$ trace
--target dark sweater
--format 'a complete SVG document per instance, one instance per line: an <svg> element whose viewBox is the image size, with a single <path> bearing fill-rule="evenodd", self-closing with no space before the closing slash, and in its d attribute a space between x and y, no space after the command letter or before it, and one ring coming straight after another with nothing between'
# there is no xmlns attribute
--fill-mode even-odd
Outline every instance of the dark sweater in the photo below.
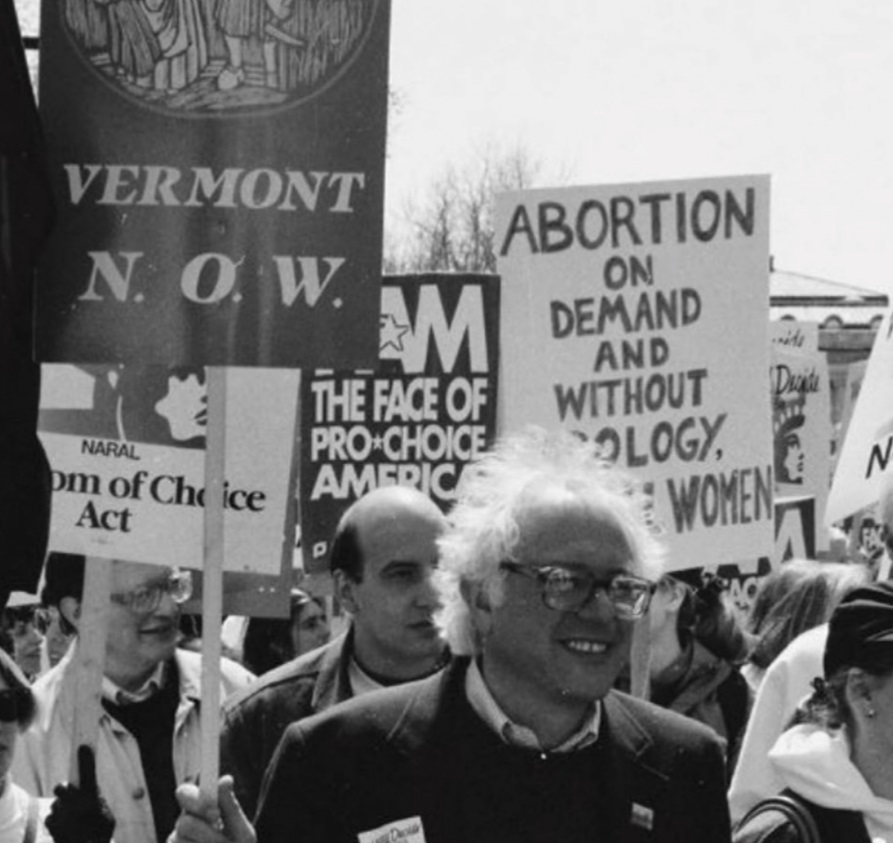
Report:
<svg viewBox="0 0 893 843"><path fill-rule="evenodd" d="M137 742L156 829L158 843L164 843L172 830L180 811L174 794L177 786L173 763L173 738L176 712L179 702L179 677L173 661L168 670L165 684L160 691L143 701L119 705L103 698L103 706L108 713L132 734Z"/></svg>
<svg viewBox="0 0 893 843"><path fill-rule="evenodd" d="M358 836L398 822L407 827L420 817L426 843L581 843L601 840L622 843L629 841L728 843L729 833L722 760L718 741L704 727L645 703L614 695L606 705L597 743L569 754L543 753L505 745L473 712L464 694L465 660L459 660L444 676L365 695L288 728L265 779L256 823L259 843L354 843L383 835Z"/></svg>

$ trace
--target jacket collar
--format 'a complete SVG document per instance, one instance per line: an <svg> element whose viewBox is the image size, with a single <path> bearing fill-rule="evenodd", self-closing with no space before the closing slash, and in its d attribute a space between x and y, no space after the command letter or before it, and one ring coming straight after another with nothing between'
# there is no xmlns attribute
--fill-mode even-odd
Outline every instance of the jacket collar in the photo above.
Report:
<svg viewBox="0 0 893 843"><path fill-rule="evenodd" d="M68 732L72 733L77 695L76 683L72 674L76 667L75 659L76 643L68 651L52 671L46 675L47 682L44 687L50 692L44 701L42 716L46 719L45 728L49 728L49 722L54 710L59 721ZM200 700L201 672L196 667L196 660L187 658L190 654L176 648L173 659L177 668L176 673L178 678L180 699L196 703ZM108 720L114 729L124 729L101 707L100 720ZM178 721L183 718L178 710Z"/></svg>
<svg viewBox="0 0 893 843"><path fill-rule="evenodd" d="M345 634L324 647L320 657L318 672L313 691L311 703L313 711L319 711L350 698L352 694L349 678L349 666L352 655L354 632L352 623Z"/></svg>
<svg viewBox="0 0 893 843"><path fill-rule="evenodd" d="M631 760L639 760L648 751L652 744L652 739L626 701L626 697L612 690L603 700L604 712L607 728L610 732L613 744Z"/></svg>
<svg viewBox="0 0 893 843"><path fill-rule="evenodd" d="M460 705L470 708L465 697L465 675L471 659L465 657L455 657L443 672L405 686L404 708L387 739L397 748L408 753L419 747L447 709ZM625 696L612 691L602 700L603 729L609 734L613 751L621 758L637 764L653 744L649 734L626 702Z"/></svg>

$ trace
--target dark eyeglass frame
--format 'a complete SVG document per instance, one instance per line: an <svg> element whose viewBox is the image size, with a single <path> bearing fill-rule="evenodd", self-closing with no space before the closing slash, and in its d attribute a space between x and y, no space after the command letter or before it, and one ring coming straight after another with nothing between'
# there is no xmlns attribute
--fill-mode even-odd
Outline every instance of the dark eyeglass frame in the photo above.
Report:
<svg viewBox="0 0 893 843"><path fill-rule="evenodd" d="M18 721L20 707L19 702L19 692L12 688L0 690L0 722L10 723Z"/></svg>
<svg viewBox="0 0 893 843"><path fill-rule="evenodd" d="M19 637L26 634L28 625L33 626L40 634L45 634L50 625L50 615L48 610L42 607L31 606L25 607L7 607L7 613L10 623L11 634Z"/></svg>
<svg viewBox="0 0 893 843"><path fill-rule="evenodd" d="M191 571L174 570L166 579L122 593L112 593L109 598L115 603L131 610L139 614L150 613L156 610L160 604L164 596L169 595L175 603L181 604L187 601L192 596L193 586Z"/></svg>
<svg viewBox="0 0 893 843"><path fill-rule="evenodd" d="M646 614L657 585L649 580L628 573L618 572L605 579L599 579L586 569L576 569L562 565L525 565L509 560L500 563L500 568L535 580L541 585L541 598L546 607L555 611L578 612L588 605L598 591L603 592L612 606L618 618L625 620L638 620ZM636 592L631 600L624 599L631 591Z"/></svg>

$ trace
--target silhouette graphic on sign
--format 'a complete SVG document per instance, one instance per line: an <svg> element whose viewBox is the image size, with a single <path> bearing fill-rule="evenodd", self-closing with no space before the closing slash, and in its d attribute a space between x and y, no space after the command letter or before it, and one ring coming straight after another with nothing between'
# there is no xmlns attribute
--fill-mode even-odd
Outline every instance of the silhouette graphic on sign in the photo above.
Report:
<svg viewBox="0 0 893 843"><path fill-rule="evenodd" d="M204 368L149 366L48 366L39 424L41 431L177 447L203 449L206 443L207 408L207 382ZM67 388L60 390L53 389L53 379L57 372L59 378L67 381Z"/></svg>

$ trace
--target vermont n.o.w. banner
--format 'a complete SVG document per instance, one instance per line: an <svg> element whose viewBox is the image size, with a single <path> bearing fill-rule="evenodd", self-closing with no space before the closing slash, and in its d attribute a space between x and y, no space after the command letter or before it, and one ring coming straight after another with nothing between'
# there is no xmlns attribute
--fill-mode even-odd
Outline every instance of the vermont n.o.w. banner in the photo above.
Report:
<svg viewBox="0 0 893 843"><path fill-rule="evenodd" d="M373 366L377 358L387 93L389 0L183 0L107 2L70 0L43 4L40 97L58 220L38 276L37 347L40 359L48 362L266 366Z"/></svg>

